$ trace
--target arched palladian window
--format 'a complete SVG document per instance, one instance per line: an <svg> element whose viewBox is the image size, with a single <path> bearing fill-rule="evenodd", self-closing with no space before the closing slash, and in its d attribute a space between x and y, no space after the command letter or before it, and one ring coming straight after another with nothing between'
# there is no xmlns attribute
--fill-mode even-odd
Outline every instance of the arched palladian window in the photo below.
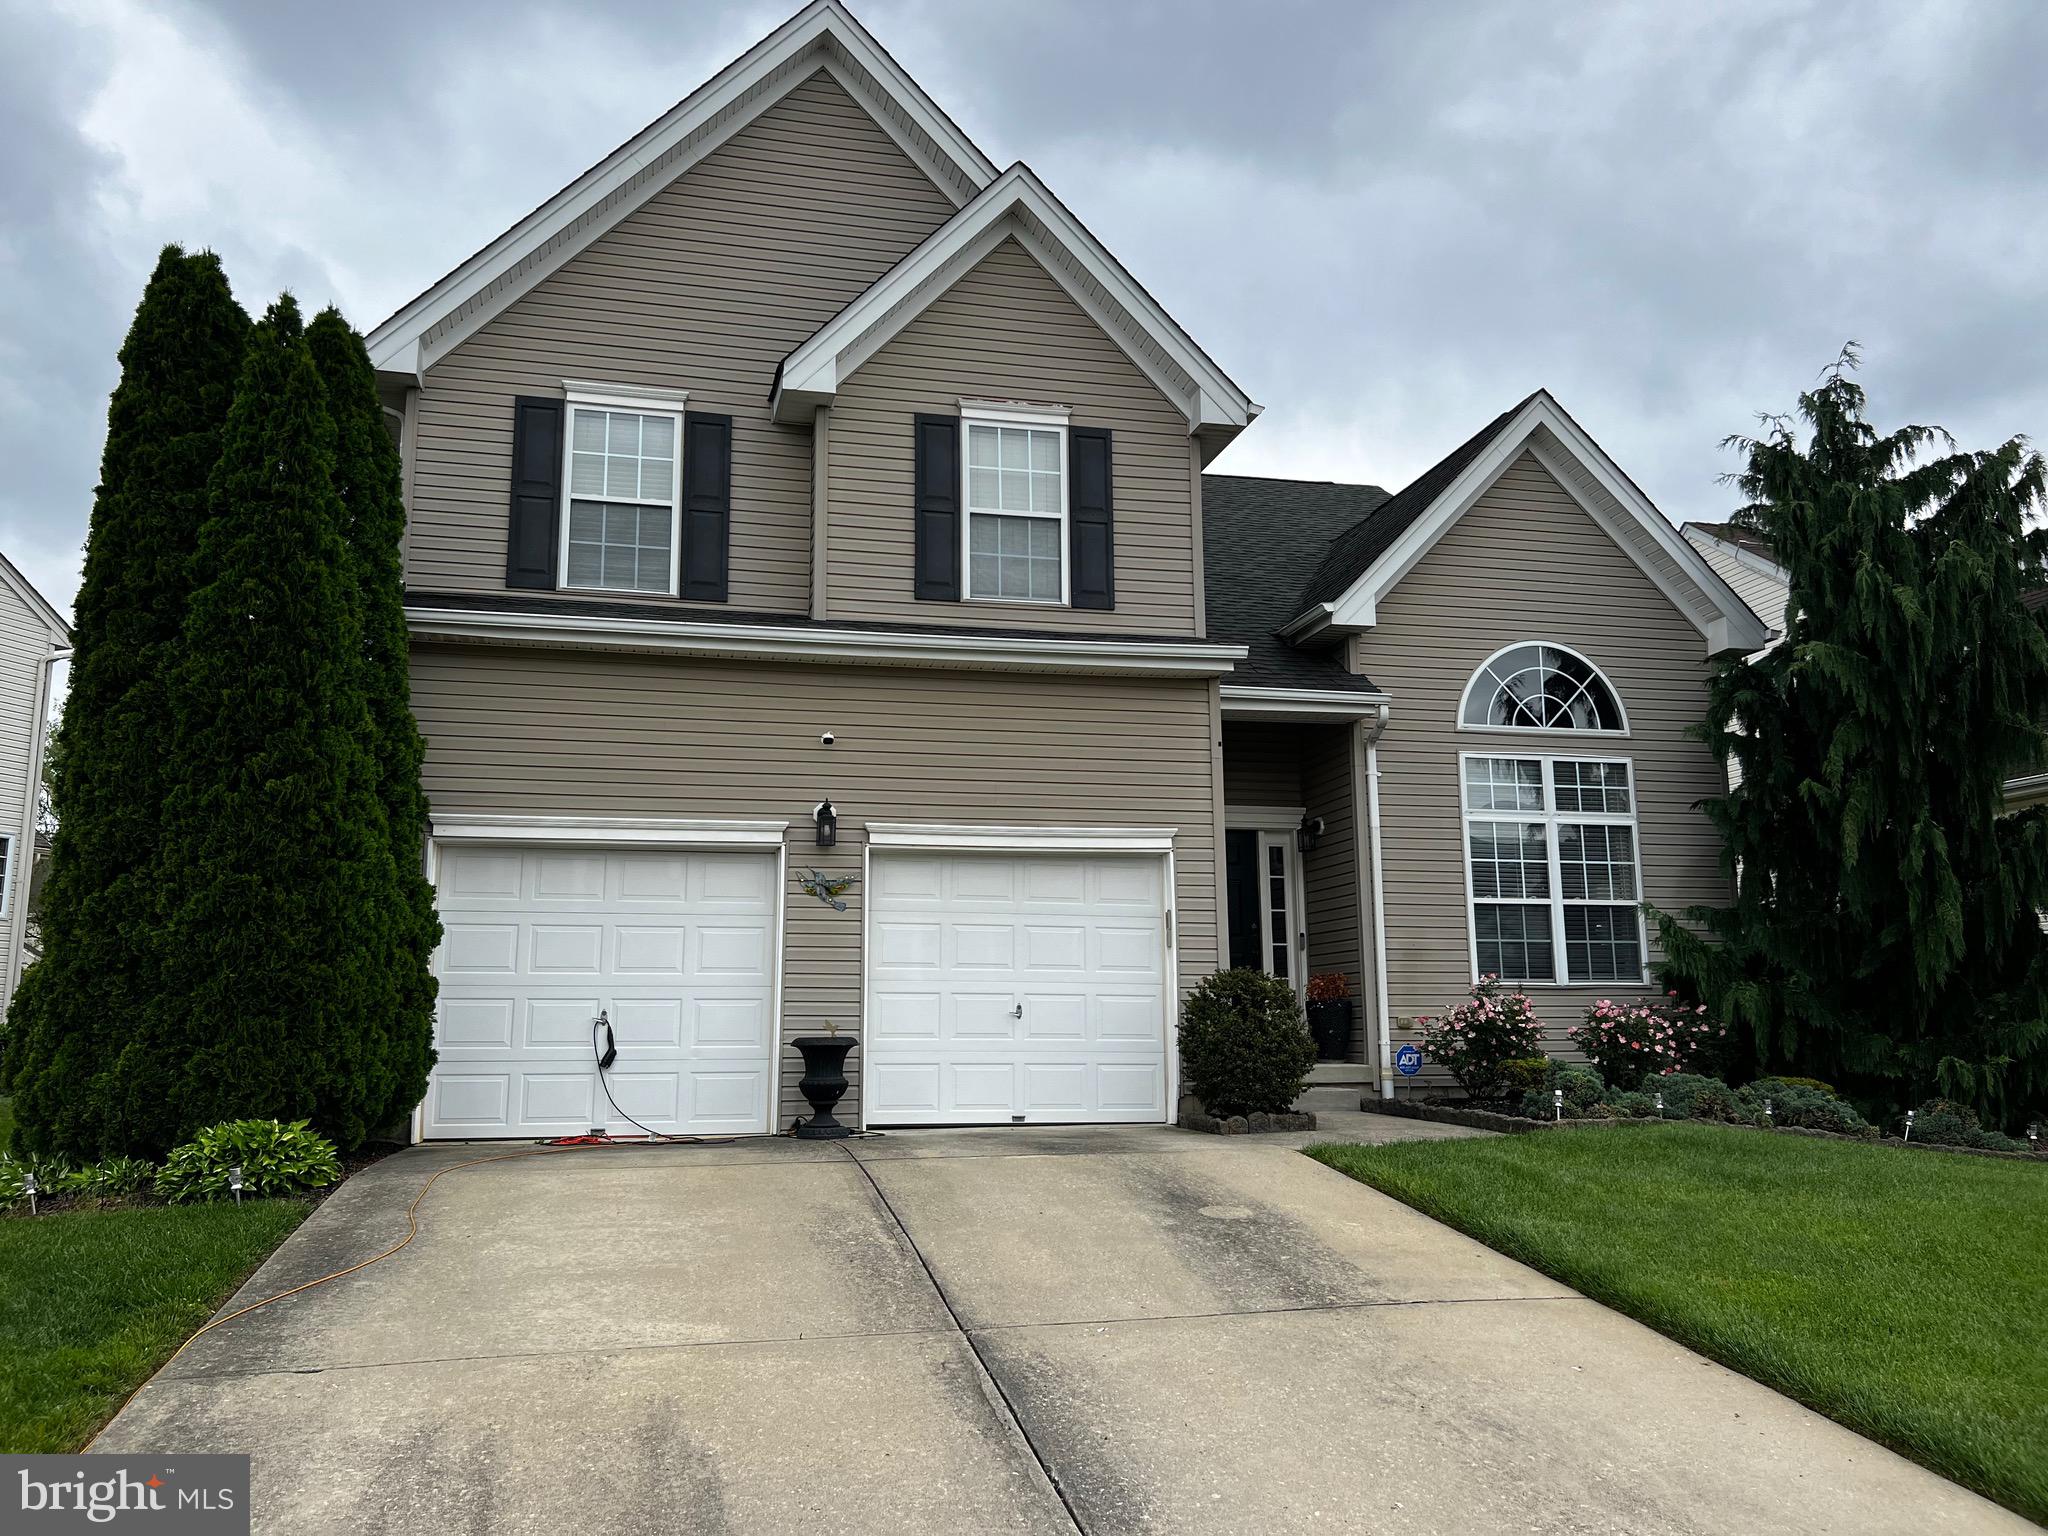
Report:
<svg viewBox="0 0 2048 1536"><path fill-rule="evenodd" d="M1468 684L1461 707L1460 723L1464 728L1497 729L1571 730L1621 733L1627 730L1626 718L1616 693L1596 668L1579 654L1554 644L1531 642L1506 647L1481 666Z"/></svg>

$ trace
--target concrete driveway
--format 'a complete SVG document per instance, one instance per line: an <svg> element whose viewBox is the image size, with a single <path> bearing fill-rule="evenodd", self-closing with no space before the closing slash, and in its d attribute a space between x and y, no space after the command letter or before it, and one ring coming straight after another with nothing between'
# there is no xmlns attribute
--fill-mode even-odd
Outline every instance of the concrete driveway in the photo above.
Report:
<svg viewBox="0 0 2048 1536"><path fill-rule="evenodd" d="M1992 1532L2033 1526L1266 1138L1231 1140L1147 1129L916 1133L839 1145L771 1142L536 1155L450 1172L422 1202L420 1238L390 1261L222 1326L145 1389L97 1442L98 1451L253 1452L256 1526L266 1531L609 1532L1630 1532ZM430 1172L498 1149L467 1146L401 1153L349 1181L271 1260L239 1298L254 1299L355 1261L403 1235L406 1207ZM1345 1139L1445 1134L1440 1128L1356 1115L1339 1117Z"/></svg>

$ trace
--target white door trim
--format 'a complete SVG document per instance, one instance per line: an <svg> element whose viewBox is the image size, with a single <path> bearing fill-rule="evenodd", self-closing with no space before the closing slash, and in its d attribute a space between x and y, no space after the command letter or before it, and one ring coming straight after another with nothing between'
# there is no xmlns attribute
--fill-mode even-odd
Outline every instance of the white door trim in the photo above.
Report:
<svg viewBox="0 0 2048 1536"><path fill-rule="evenodd" d="M872 848L943 852L1031 852L1171 853L1177 827L1032 827L872 822L867 824L868 845Z"/></svg>
<svg viewBox="0 0 2048 1536"><path fill-rule="evenodd" d="M787 896L787 821L692 818L586 818L497 813L476 813L431 821L424 856L424 874L433 891L438 915L442 845L486 842L525 846L556 844L595 847L668 846L689 849L746 848L764 851L773 846L776 866L773 930L775 936L770 983L770 1061L767 1114L768 1134L776 1134L780 1113L780 1075L784 1050L782 1014ZM410 1140L415 1146L424 1142L425 1093L410 1116ZM438 986L441 974L441 945L437 944L429 968Z"/></svg>
<svg viewBox="0 0 2048 1536"><path fill-rule="evenodd" d="M690 848L774 847L782 845L788 821L699 818L576 817L499 813L468 813L445 818L433 817L429 833L434 842L493 842L523 844L569 843L581 846L608 847L656 845Z"/></svg>

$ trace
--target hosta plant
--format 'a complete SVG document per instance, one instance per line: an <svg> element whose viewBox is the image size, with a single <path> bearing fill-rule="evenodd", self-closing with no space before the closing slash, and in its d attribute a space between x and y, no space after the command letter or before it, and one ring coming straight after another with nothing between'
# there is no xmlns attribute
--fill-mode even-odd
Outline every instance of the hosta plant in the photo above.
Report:
<svg viewBox="0 0 2048 1536"><path fill-rule="evenodd" d="M1450 1072L1470 1096L1484 1100L1499 1096L1506 1063L1541 1056L1542 1027L1529 998L1520 992L1505 992L1498 977L1488 974L1473 987L1467 1000L1441 1015L1416 1019L1426 1056Z"/></svg>
<svg viewBox="0 0 2048 1536"><path fill-rule="evenodd" d="M290 1196L324 1188L338 1181L342 1174L334 1145L303 1121L251 1120L223 1122L203 1130L191 1141L174 1148L155 1178L155 1193L173 1203L230 1198L230 1168L241 1167L244 1194L253 1197Z"/></svg>

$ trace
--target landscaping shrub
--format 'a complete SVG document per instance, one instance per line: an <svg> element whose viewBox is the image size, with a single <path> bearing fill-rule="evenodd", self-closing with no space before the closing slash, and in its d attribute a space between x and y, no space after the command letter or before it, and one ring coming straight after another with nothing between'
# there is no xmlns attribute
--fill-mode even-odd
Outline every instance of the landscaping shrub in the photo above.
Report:
<svg viewBox="0 0 2048 1536"><path fill-rule="evenodd" d="M173 1149L154 1181L156 1195L173 1202L229 1198L229 1168L238 1165L243 1169L244 1193L252 1197L296 1195L337 1183L342 1174L334 1145L303 1121L244 1120L222 1123L203 1130L191 1141Z"/></svg>
<svg viewBox="0 0 2048 1536"><path fill-rule="evenodd" d="M23 1157L0 1155L0 1209L10 1209L27 1204L25 1178L31 1173L35 1176L40 1192L45 1196L63 1192L64 1186L73 1175L69 1166L60 1160L32 1155Z"/></svg>
<svg viewBox="0 0 2048 1536"><path fill-rule="evenodd" d="M1652 1090L1663 1094L1668 1118L1692 1118L1726 1122L1745 1121L1751 1118L1738 1101L1735 1092L1719 1079L1696 1074L1679 1073L1660 1078L1648 1085Z"/></svg>
<svg viewBox="0 0 2048 1536"><path fill-rule="evenodd" d="M1587 1008L1583 1021L1567 1030L1568 1037L1609 1082L1631 1090L1647 1077L1689 1071L1705 1060L1726 1034L1726 1027L1710 1018L1704 1005L1685 1005L1671 992L1663 998L1625 1002L1601 999Z"/></svg>
<svg viewBox="0 0 2048 1536"><path fill-rule="evenodd" d="M1640 1119L1657 1118L1659 1114L1653 1094L1641 1092L1620 1092L1609 1094L1604 1110L1615 1117Z"/></svg>
<svg viewBox="0 0 2048 1536"><path fill-rule="evenodd" d="M1498 1077L1499 1091L1503 1097L1517 1098L1529 1092L1546 1091L1552 1086L1552 1076L1558 1065L1554 1060L1546 1056L1510 1059L1500 1064Z"/></svg>
<svg viewBox="0 0 2048 1536"><path fill-rule="evenodd" d="M76 1170L66 1181L67 1191L101 1202L145 1196L152 1192L154 1179L158 1170L149 1162L131 1157L114 1157Z"/></svg>
<svg viewBox="0 0 2048 1536"><path fill-rule="evenodd" d="M2012 1137L1981 1125L1974 1111L1967 1106L1945 1099L1936 1099L1927 1102L1916 1111L1910 1138L1915 1142L1936 1145L1950 1145L2002 1151L2029 1151L2031 1146L2025 1139ZM1903 1117L1899 1127L1903 1134Z"/></svg>
<svg viewBox="0 0 2048 1536"><path fill-rule="evenodd" d="M1440 1016L1417 1018L1426 1055L1450 1071L1470 1096L1481 1099L1495 1098L1502 1093L1502 1069L1508 1061L1525 1061L1541 1053L1541 1024L1527 995L1503 992L1499 977L1488 975L1472 988L1468 999Z"/></svg>
<svg viewBox="0 0 2048 1536"><path fill-rule="evenodd" d="M1182 1010L1180 1046L1188 1087L1213 1115L1287 1112L1305 1088L1317 1053L1293 989L1287 982L1255 969L1238 968L1210 974L1193 990Z"/></svg>
<svg viewBox="0 0 2048 1536"><path fill-rule="evenodd" d="M1793 1126L1852 1135L1876 1135L1875 1129L1850 1106L1828 1093L1785 1078L1761 1079L1740 1090L1736 1098L1751 1120L1765 1124L1764 1105L1770 1104L1768 1123L1780 1126Z"/></svg>
<svg viewBox="0 0 2048 1536"><path fill-rule="evenodd" d="M1831 1085L1816 1078L1797 1076L1767 1076L1752 1081L1751 1087L1768 1089L1789 1088L1805 1088L1836 1098L1841 1097Z"/></svg>
<svg viewBox="0 0 2048 1536"><path fill-rule="evenodd" d="M1526 1091L1521 1098L1520 1113L1527 1118L1549 1120L1558 1117L1559 1105L1555 1095L1562 1091L1562 1117L1566 1119L1604 1118L1607 1089L1599 1074L1590 1068L1576 1065L1557 1065L1550 1087Z"/></svg>

